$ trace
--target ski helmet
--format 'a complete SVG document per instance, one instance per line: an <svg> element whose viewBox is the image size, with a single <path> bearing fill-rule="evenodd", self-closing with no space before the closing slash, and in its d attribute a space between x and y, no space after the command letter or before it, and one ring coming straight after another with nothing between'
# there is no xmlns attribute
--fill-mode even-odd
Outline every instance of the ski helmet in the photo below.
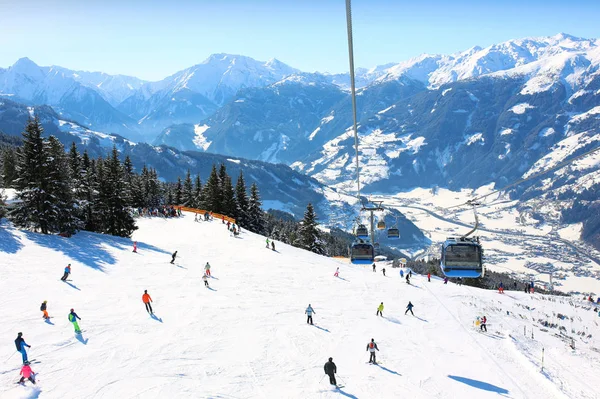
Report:
<svg viewBox="0 0 600 399"><path fill-rule="evenodd" d="M18 332L18 336L22 336L24 334L22 332Z"/></svg>
<svg viewBox="0 0 600 399"><path fill-rule="evenodd" d="M74 312L74 309L70 309L71 312Z"/></svg>
<svg viewBox="0 0 600 399"><path fill-rule="evenodd" d="M333 360L331 356L329 359L329 361L332 361Z"/></svg>
<svg viewBox="0 0 600 399"><path fill-rule="evenodd" d="M44 300L43 303L47 303L47 300Z"/></svg>

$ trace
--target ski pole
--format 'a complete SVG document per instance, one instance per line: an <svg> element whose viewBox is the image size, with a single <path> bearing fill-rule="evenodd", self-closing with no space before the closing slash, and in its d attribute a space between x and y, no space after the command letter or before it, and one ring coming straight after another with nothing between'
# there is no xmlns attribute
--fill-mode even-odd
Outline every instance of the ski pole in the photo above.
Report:
<svg viewBox="0 0 600 399"><path fill-rule="evenodd" d="M346 385L345 380L338 375L338 377L337 375L338 379L340 379L343 384Z"/></svg>
<svg viewBox="0 0 600 399"><path fill-rule="evenodd" d="M320 384L325 375L325 373L319 381L319 385Z"/></svg>

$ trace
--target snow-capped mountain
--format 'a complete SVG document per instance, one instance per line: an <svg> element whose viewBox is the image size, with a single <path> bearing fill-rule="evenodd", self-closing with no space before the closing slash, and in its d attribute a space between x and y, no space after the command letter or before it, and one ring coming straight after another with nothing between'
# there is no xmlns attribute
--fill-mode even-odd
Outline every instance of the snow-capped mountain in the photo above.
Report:
<svg viewBox="0 0 600 399"><path fill-rule="evenodd" d="M61 72L66 76L70 76L76 81L99 92L100 95L114 107L120 104L127 98L134 94L138 90L147 82L138 78L124 75L111 75L101 72L92 72L71 70L56 66L51 67Z"/></svg>
<svg viewBox="0 0 600 399"><path fill-rule="evenodd" d="M253 159L290 164L305 157L313 151L318 151L324 143L335 137L346 127L347 121L351 119L350 99L347 93L338 86L328 82L328 78L319 74L293 74L265 88L253 88L240 91L234 100L222 107L212 116L201 123L170 126L161 133L154 143L171 145L179 148L213 152L235 156L243 153ZM358 104L361 115L367 116L391 102L397 101L402 98L407 98L424 89L422 83L400 79L383 83L372 89L361 91L361 97L366 100Z"/></svg>
<svg viewBox="0 0 600 399"><path fill-rule="evenodd" d="M140 127L155 135L171 124L186 123L195 123L211 115L221 106L228 102L241 89L255 87L264 87L298 71L275 59L263 62L244 56L224 54L214 54L201 63L181 71L158 82L147 83L118 107L121 111L138 120Z"/></svg>
<svg viewBox="0 0 600 399"><path fill-rule="evenodd" d="M59 67L41 67L27 58L21 58L12 66L7 69L0 69L0 96L31 105L50 105L64 118L74 120L89 127L101 130L135 136L136 125L134 121L114 108L110 103L103 98L97 86L93 88L83 84L73 77L73 72Z"/></svg>

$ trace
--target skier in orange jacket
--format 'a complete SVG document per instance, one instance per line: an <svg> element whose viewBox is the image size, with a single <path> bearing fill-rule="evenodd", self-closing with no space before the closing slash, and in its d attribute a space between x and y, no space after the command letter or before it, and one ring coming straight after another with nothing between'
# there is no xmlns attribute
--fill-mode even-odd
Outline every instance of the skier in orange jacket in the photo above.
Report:
<svg viewBox="0 0 600 399"><path fill-rule="evenodd" d="M151 314L151 315L153 314L153 310L150 303L152 300L150 296L147 292L145 289L142 299L146 307L147 312Z"/></svg>

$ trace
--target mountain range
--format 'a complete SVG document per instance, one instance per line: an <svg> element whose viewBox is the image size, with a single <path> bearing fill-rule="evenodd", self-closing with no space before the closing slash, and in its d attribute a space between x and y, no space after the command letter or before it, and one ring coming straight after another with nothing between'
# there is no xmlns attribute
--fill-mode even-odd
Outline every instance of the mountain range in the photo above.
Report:
<svg viewBox="0 0 600 399"><path fill-rule="evenodd" d="M550 37L516 39L484 48L476 47L451 55L423 55L404 62L357 70L358 91L357 96L361 182L365 192L395 193L414 187L442 186L455 189L495 183L500 186L598 146L600 109L600 41L560 34ZM57 119L103 134L114 133L124 141L153 143L158 148L174 147L180 151L196 151L274 163L283 163L329 187L345 193L355 191L354 144L347 74L304 73L274 59L264 63L240 55L214 54L205 61L157 82L147 82L131 77L74 71L59 67L40 67L25 58L0 72L0 96L25 106L51 106ZM530 189L521 187L514 195L547 196L549 191L581 193L598 186L600 179L596 174L600 161L597 153L567 169L548 176ZM591 230L600 232L600 224ZM573 202L562 204L572 208Z"/></svg>

